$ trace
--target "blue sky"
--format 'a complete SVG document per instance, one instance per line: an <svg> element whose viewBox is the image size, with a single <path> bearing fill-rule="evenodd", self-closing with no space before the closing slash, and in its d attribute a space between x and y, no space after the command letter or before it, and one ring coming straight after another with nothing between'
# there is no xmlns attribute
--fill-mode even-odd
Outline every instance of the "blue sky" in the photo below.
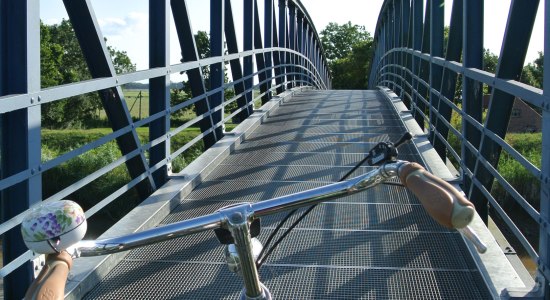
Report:
<svg viewBox="0 0 550 300"><path fill-rule="evenodd" d="M148 35L148 0L91 0L97 18L104 36L108 38L108 44L113 46L119 50L127 51L132 61L136 63L139 69L147 69L148 61L148 51L147 46L144 42ZM355 24L363 25L368 31L374 32L379 11L383 0L301 0L312 18L316 27L320 31L330 22L336 22L340 24L350 21ZM493 53L499 54L510 4L510 0L485 0L485 34L484 39L485 47L490 49ZM200 30L209 31L208 13L210 0L187 0L191 20L194 31ZM44 22L49 24L56 23L67 16L61 0L41 0L41 17ZM544 0L541 4L527 59L528 63L537 57L537 51L543 51L543 22L542 13ZM174 27L171 27L171 64L179 63L179 46ZM237 32L242 31L242 15L238 13L242 10L242 0L231 0L235 16ZM452 1L446 0L446 22L448 25ZM260 16L263 9L263 1L259 0Z"/></svg>

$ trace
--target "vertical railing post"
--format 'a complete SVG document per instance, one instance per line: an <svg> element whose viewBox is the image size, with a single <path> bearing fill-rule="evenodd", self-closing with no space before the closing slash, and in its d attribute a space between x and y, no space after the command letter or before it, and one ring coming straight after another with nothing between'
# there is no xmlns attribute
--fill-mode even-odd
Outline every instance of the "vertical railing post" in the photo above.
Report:
<svg viewBox="0 0 550 300"><path fill-rule="evenodd" d="M296 49L296 8L293 2L289 2L289 17L288 21L289 29L289 42L288 49L295 51ZM296 83L296 73L295 75L296 69L295 67L297 55L289 53L289 62L292 66L290 68L290 84L289 88L295 87Z"/></svg>
<svg viewBox="0 0 550 300"><path fill-rule="evenodd" d="M390 49L395 49L397 40L396 37L396 33L397 27L396 16L397 10L396 12L395 0L392 0L389 13L390 21L390 29L391 27L390 36ZM392 84L392 90L397 91L396 78L394 75L396 74L396 69L395 65L397 64L396 59L396 54L394 51L389 57L391 66L388 71L390 72L389 80Z"/></svg>
<svg viewBox="0 0 550 300"><path fill-rule="evenodd" d="M542 133L541 174L541 186L540 213L541 219L547 222L550 218L550 55L545 55L544 60L544 66L549 66L544 68L543 81L543 95L545 99L543 106L542 119ZM539 241L539 255L540 259L539 266L541 270L541 263L546 269L550 269L550 238L547 227L541 221L539 232L540 232ZM544 4L544 53L550 53L550 0L546 0ZM544 299L550 299L550 278L542 277L542 282L538 282L543 287Z"/></svg>
<svg viewBox="0 0 550 300"><path fill-rule="evenodd" d="M210 0L210 57L223 57L224 53L224 19L225 15L224 10L224 0ZM224 61L210 65L210 90L214 90L223 87L225 79ZM224 109L221 109L212 113L212 118L218 136L223 136L223 126L217 126L215 125L222 121ZM213 109L213 108L221 105L224 101L224 91L223 89L210 96L210 108Z"/></svg>
<svg viewBox="0 0 550 300"><path fill-rule="evenodd" d="M402 48L402 37L401 39L402 32L402 28L401 24L402 20L402 12L401 14L402 5L401 4L402 0L394 0L394 23L395 21L394 30L394 37L395 39L394 48ZM402 96L403 83L399 77L401 68L397 66L402 66L401 51L397 52L394 52L393 57L394 55L394 61L396 65L393 70L396 89L394 89L398 96Z"/></svg>
<svg viewBox="0 0 550 300"><path fill-rule="evenodd" d="M463 43L463 63L464 67L482 69L483 63L483 5L484 1L478 0L464 0L464 20L463 24L464 28L463 33L464 38ZM482 114L482 87L480 83L466 77L463 79L462 100L462 108L464 112L479 122L481 122ZM475 156L465 145L466 141L470 142L475 148L479 147L480 139L480 133L476 130L474 126L465 120L462 120L462 130L463 136L461 152L461 160L468 169L472 172L475 165ZM482 219L486 222L488 217L487 203L485 199L472 199ZM464 185L469 189L472 182L468 176L464 176Z"/></svg>
<svg viewBox="0 0 550 300"><path fill-rule="evenodd" d="M269 99L268 91L266 81L267 80L265 58L264 53L259 52L255 54L256 59L256 63L260 85L260 92L264 95L262 95L261 99L262 104L266 104ZM259 50L263 49L262 33L260 22L257 0L254 0L254 28L253 32L254 44L254 48Z"/></svg>
<svg viewBox="0 0 550 300"><path fill-rule="evenodd" d="M273 0L265 0L264 3L264 48L269 49L273 47ZM267 89L271 90L273 74L273 51L269 51L265 53L265 63L267 80ZM268 95L269 99L271 98L271 94Z"/></svg>
<svg viewBox="0 0 550 300"><path fill-rule="evenodd" d="M425 130L425 119L423 115L426 113L426 105L424 101L429 98L428 88L418 80L415 88L418 94L416 103L416 107L413 111L413 115L416 121L421 128ZM425 12L424 23L422 35L421 52L424 53L429 53L430 49L431 39L430 31L432 18L431 13L430 7L432 2L438 0L427 0L426 3L427 6ZM425 82L429 83L429 72L430 74L429 62L420 59L419 64L418 75L419 79Z"/></svg>
<svg viewBox="0 0 550 300"><path fill-rule="evenodd" d="M1 177L5 178L25 170L30 170L32 177L2 191L0 206L0 218L2 222L24 211L42 199L42 187L40 171L41 155L41 105L36 105L31 107L11 112L1 115L1 157L6 159L1 160ZM40 90L40 27L39 0L11 0L0 2L0 96L5 95L23 93L32 93ZM5 299L22 299L27 288L33 277L32 263L27 263L3 279ZM3 235L2 253L5 265L27 251L18 229L12 229ZM39 104L40 98L29 98L29 104Z"/></svg>
<svg viewBox="0 0 550 300"><path fill-rule="evenodd" d="M443 57L444 29L444 10L445 0L432 0L430 8L431 12L430 33L430 55L433 57ZM438 112L436 109L439 105L439 97L430 89L429 104L429 120L432 128L429 133L433 135L433 127L435 127ZM441 84L442 68L430 61L429 82L429 86L439 91Z"/></svg>
<svg viewBox="0 0 550 300"><path fill-rule="evenodd" d="M193 32L186 2L185 0L170 0L171 8L182 54L182 62L191 62L200 60ZM201 67L197 67L186 72L189 79L189 83L191 88L192 96L197 97L204 95L207 92ZM206 113L210 115L199 122L199 125L202 133L205 133L214 127L213 116L208 113L211 113L211 107L207 97L195 103L197 117ZM208 134L203 138L205 149L209 148L222 137L218 135L218 130L214 130L213 132Z"/></svg>
<svg viewBox="0 0 550 300"><path fill-rule="evenodd" d="M169 4L168 0L159 1L155 0L149 0L149 68L164 67L168 67L170 64L169 29L170 25L169 16ZM166 135L170 129L170 73L160 77L150 79L149 84L149 97L154 100L149 102L149 115L153 115L159 112L166 112L164 117L154 121L150 125L149 132L150 140ZM150 153L149 165L153 166L162 161L167 160L170 156L170 138L165 141L151 148ZM169 168L165 165L153 173L153 177L157 186L162 186L166 181Z"/></svg>
<svg viewBox="0 0 550 300"><path fill-rule="evenodd" d="M390 24L389 20L390 16L388 11L386 11L385 14L384 18L386 18L382 27L383 37L384 41L383 46L384 44L384 52L382 53L386 53L391 49L390 44ZM383 78L383 80L387 82L383 84L389 88L390 86L388 83L389 78L388 73L388 67L387 67L390 63L390 56L388 55L384 55L384 57L382 61L382 64L385 68L383 73L385 74Z"/></svg>
<svg viewBox="0 0 550 300"><path fill-rule="evenodd" d="M240 95L237 99L237 108L244 108L241 112L237 114L237 119L241 121L247 118L252 112L247 104L252 100L245 98L248 96L243 95L245 90L244 83L241 79L243 78L243 72L240 60L239 58L230 60L230 65L233 82L236 82L234 86L235 94ZM224 13L225 11L224 22L224 28L225 38L227 46L227 50L229 54L235 54L239 52L233 15L231 1L229 0L225 0Z"/></svg>
<svg viewBox="0 0 550 300"><path fill-rule="evenodd" d="M277 88L276 89L277 94L281 94L284 90L284 80L283 76L284 72L283 71L281 57L284 54L280 51L275 51L273 54L273 60L275 76L275 80ZM273 29L272 33L273 37L273 47L280 47L279 43L278 34L278 29L276 17L275 12L275 3L273 3L273 13L272 17L273 23Z"/></svg>
<svg viewBox="0 0 550 300"><path fill-rule="evenodd" d="M454 0L453 3L446 53L445 57L446 61L460 61L462 52L463 28L463 0ZM443 97L453 101L455 96L456 86L458 76L457 73L449 69L445 69L442 75L441 86L440 90ZM447 150L445 145L442 140L433 133L431 138L434 148L442 159L445 160L447 155ZM443 119L450 123L452 112L451 107L443 101L439 101L439 106L436 108ZM441 135L443 140L447 140L449 131L449 129L441 119L437 117L435 127L435 132L437 132Z"/></svg>
<svg viewBox="0 0 550 300"><path fill-rule="evenodd" d="M279 29L279 47L283 49L283 50L287 48L287 32L286 28L287 18L287 0L279 0L279 25L278 23ZM288 69L284 66L288 63L286 52L280 52L280 60L281 66L280 71L283 79L282 90L286 90L286 76L283 75L287 73L285 70Z"/></svg>
<svg viewBox="0 0 550 300"><path fill-rule="evenodd" d="M412 62L412 55L402 52L401 53L402 70L401 75L403 78L402 86L403 84L403 94L401 98L407 107L411 106L410 105L410 100L411 90L407 85L412 83L409 74L404 70L411 70ZM411 16L410 18L411 11L410 0L401 1L402 7L402 47L411 48Z"/></svg>
<svg viewBox="0 0 550 300"><path fill-rule="evenodd" d="M412 46L413 50L417 51L421 50L422 42L423 15L423 0L412 0ZM420 58L416 57L412 54L412 81L411 98L410 109L416 108L416 105L418 101L418 96L415 94L418 83L419 69Z"/></svg>
<svg viewBox="0 0 550 300"><path fill-rule="evenodd" d="M253 50L254 34L254 0L243 0L243 50L248 51ZM245 93L248 101L253 101L253 93L252 89L253 83L253 77L251 77L253 73L254 67L253 55L248 55L243 58L243 72L244 78L250 77L247 79L245 79Z"/></svg>
<svg viewBox="0 0 550 300"><path fill-rule="evenodd" d="M308 32L308 51L307 56L310 62L308 65L309 71L310 69L311 74L314 74L313 55L314 51L313 52L314 46L314 34L312 30ZM310 78L310 81L313 85L314 83L314 78Z"/></svg>
<svg viewBox="0 0 550 300"><path fill-rule="evenodd" d="M315 59L316 63L315 63L317 71L318 72L321 74L322 74L321 62L322 60L321 47L318 40L317 42L316 40L315 45L316 45L315 50Z"/></svg>
<svg viewBox="0 0 550 300"><path fill-rule="evenodd" d="M296 48L297 52L298 52L303 55L303 35L304 17L302 12L298 10L297 17L297 39L296 37L297 43ZM296 68L297 75L296 75L299 86L303 86L303 79L304 81L302 69L298 67L299 68ZM301 56L297 56L297 61L296 59L295 64L299 66L303 66L302 58Z"/></svg>

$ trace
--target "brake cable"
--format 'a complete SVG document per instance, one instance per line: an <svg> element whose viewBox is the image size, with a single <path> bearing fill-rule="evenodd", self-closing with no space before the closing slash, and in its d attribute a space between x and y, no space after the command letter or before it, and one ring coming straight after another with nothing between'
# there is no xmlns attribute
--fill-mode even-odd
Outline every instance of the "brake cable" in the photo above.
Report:
<svg viewBox="0 0 550 300"><path fill-rule="evenodd" d="M412 133L406 132L396 143L386 142L381 142L371 149L367 155L349 171L338 180L338 182L344 181L360 167L367 162L371 166L383 163L390 160L396 160L397 156L397 148L412 139ZM268 247L278 232L290 218L293 215L299 210L295 209L289 212L280 222L268 238L256 261L256 265L258 269L263 265L267 258L290 232L319 204L314 204L304 211L301 216L292 223L268 250ZM399 183L387 182L382 184L404 186Z"/></svg>

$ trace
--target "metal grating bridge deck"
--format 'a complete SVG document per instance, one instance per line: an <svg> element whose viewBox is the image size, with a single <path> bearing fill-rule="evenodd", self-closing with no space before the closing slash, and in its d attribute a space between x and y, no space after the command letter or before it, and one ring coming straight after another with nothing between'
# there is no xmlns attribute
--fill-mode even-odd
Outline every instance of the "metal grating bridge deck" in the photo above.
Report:
<svg viewBox="0 0 550 300"><path fill-rule="evenodd" d="M260 269L261 281L271 290L274 299L489 299L490 295L460 235L436 224L423 210L417 199L402 187L383 185L366 192L319 205L287 238ZM169 223L209 213L238 201L255 202L336 182L379 141L395 141L405 130L392 104L379 91L306 91L298 93L282 104L198 186L162 223ZM237 299L242 288L241 279L229 271L224 262L223 249L211 231L201 234L180 238L131 251L85 298L90 299ZM284 214L262 219L262 232L259 238L263 242ZM413 161L421 161L414 146L406 145L400 148L400 158ZM361 167L356 175L368 171L370 167Z"/></svg>

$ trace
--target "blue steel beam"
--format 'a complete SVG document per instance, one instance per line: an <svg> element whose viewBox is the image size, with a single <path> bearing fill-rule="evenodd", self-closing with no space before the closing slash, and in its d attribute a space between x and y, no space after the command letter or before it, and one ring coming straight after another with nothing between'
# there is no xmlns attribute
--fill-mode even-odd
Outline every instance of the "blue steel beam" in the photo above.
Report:
<svg viewBox="0 0 550 300"><path fill-rule="evenodd" d="M392 25L392 48L402 47L399 42L400 40L399 34L400 35L401 10L401 6L399 3L400 0L393 0L392 3L393 8L391 15L393 21L391 27ZM392 64L394 64L391 69L392 74L398 74L399 72L397 66L402 64L398 61L400 52L394 52L391 56ZM397 81L394 81L393 87L394 86L393 90L397 92L399 96L401 94L400 89L401 89Z"/></svg>
<svg viewBox="0 0 550 300"><path fill-rule="evenodd" d="M0 1L0 95L37 92L40 88L40 45L39 0L26 1L11 0L9 1ZM40 129L41 111L40 106L30 107L1 115L1 177L5 178L30 168L32 174L36 173L41 161L41 138ZM42 195L41 174L37 174L22 182L2 191L0 200L0 221L4 222L24 211L32 205L41 201ZM28 262L3 279L4 298L9 299L23 299L25 291L32 279L33 273L32 264ZM7 264L28 250L21 239L20 231L16 228L4 233L2 241L3 265ZM30 103L40 100L29 98Z"/></svg>
<svg viewBox="0 0 550 300"><path fill-rule="evenodd" d="M389 34L390 35L388 27L390 22L388 21L389 17L389 11L386 11L384 15L384 25L382 25L382 41L383 53L385 53L390 50L390 46L388 41L390 40ZM386 65L390 64L389 59L387 55L382 58L382 62L385 66ZM383 74L382 76L382 80L386 82L388 81L388 74Z"/></svg>
<svg viewBox="0 0 550 300"><path fill-rule="evenodd" d="M308 33L308 47L307 51L308 51L307 56L310 60L313 55L314 36L313 33L309 32ZM313 72L313 65L309 65L309 68L310 72Z"/></svg>
<svg viewBox="0 0 550 300"><path fill-rule="evenodd" d="M303 55L304 55L303 47L304 43L304 28L305 24L304 20L304 16L302 12L298 10L297 15L297 42L296 47L297 51ZM301 75L297 75L297 80L299 81L299 85L302 86L305 79L304 72L303 74L303 69L299 68L298 67L298 71ZM303 66L305 62L301 57L297 57L297 59L296 64L299 65Z"/></svg>
<svg viewBox="0 0 550 300"><path fill-rule="evenodd" d="M506 79L519 80L523 67L539 3L538 0L523 1L513 0L511 5L503 43L496 72L496 77ZM485 127L500 137L504 139L510 118L515 97L498 89L494 89L492 93L490 102L485 122ZM480 154L489 161L490 164L496 167L500 157L501 147L491 139L483 136L481 141ZM474 176L478 178L484 187L490 190L494 177L483 167L479 165L477 160L474 172ZM487 208L483 204L484 199L480 190L477 186L472 185L469 191L470 198L476 202L481 202L481 209Z"/></svg>
<svg viewBox="0 0 550 300"><path fill-rule="evenodd" d="M452 9L449 32L445 60L460 62L462 52L463 28L463 0L454 0ZM442 76L441 87L441 94L448 99L454 99L458 74L447 68L445 68ZM452 111L451 107L443 101L438 101L439 106L436 108L442 118L449 123L451 119ZM432 135L432 141L434 148L442 159L446 160L446 147L444 142L435 135ZM440 118L436 118L435 131L439 133L446 141L448 137L449 129Z"/></svg>
<svg viewBox="0 0 550 300"><path fill-rule="evenodd" d="M403 31L402 24L403 20L402 9L402 4L403 0L396 0L393 2L394 8L394 16L395 22L394 29L395 43L394 47L403 47L402 38ZM393 56L394 56L394 60L397 66L402 66L403 64L402 56L402 52L395 52ZM401 79L397 79L399 88L394 89L399 97L402 97L403 93L403 87L404 83ZM397 67L394 67L394 74L401 74L401 69Z"/></svg>
<svg viewBox="0 0 550 300"><path fill-rule="evenodd" d="M411 20L412 24L412 49L415 50L420 51L422 46L423 10L424 0L412 0L412 16ZM411 56L412 66L412 74L418 75L419 71L420 59L413 56ZM416 95L412 94L413 90L411 90L411 98L410 109L412 109L414 104L416 106ZM411 83L414 89L417 85L417 80L411 77Z"/></svg>
<svg viewBox="0 0 550 300"><path fill-rule="evenodd" d="M265 0L264 3L264 48L268 49L273 47L273 19L274 21L273 12L274 12L273 7L273 0ZM273 78L273 72L272 68L274 64L273 63L273 52L266 52L264 58L265 56L265 62L266 74L267 78ZM268 80L266 84L266 88L270 91L272 84L272 80ZM271 94L269 94L268 97L271 98Z"/></svg>
<svg viewBox="0 0 550 300"><path fill-rule="evenodd" d="M197 49L187 7L185 0L170 0L175 25L182 53L182 62L194 62L199 60ZM206 90L202 69L198 67L187 71L187 74L191 88L192 96L197 97L205 94ZM211 105L206 97L204 100L195 103L197 117L198 116L209 113ZM205 149L210 148L220 137L218 129L210 133L203 138ZM200 129L203 134L215 125L211 114L206 118L202 119L199 123Z"/></svg>
<svg viewBox="0 0 550 300"><path fill-rule="evenodd" d="M210 57L223 57L224 53L224 0L210 0ZM214 90L223 87L225 79L225 67L224 62L220 62L210 65L210 90ZM209 96L210 109L221 105L224 101L224 93L223 89ZM213 124L217 124L223 120L223 109L211 113L211 114ZM217 126L215 130L218 137L223 137L222 126Z"/></svg>
<svg viewBox="0 0 550 300"><path fill-rule="evenodd" d="M90 0L63 0L64 4L92 78L112 77L117 75L115 70L95 16ZM124 128L132 123L131 116L125 102L121 86L100 91L99 93L104 109L114 131ZM117 142L123 156L139 148L140 141L134 128L130 133L117 138ZM129 160L126 163L130 176L135 178L148 171L148 166L143 152L140 155ZM155 188L155 183L149 173L148 180L141 182L136 188L139 195L142 200L148 197Z"/></svg>
<svg viewBox="0 0 550 300"><path fill-rule="evenodd" d="M541 174L541 183L540 216L547 223L550 218L550 134L543 134L542 139ZM550 67L545 67L543 77L543 95L547 102L543 106L542 118L543 116L542 133L550 133L550 127L550 95ZM547 224L541 222L539 232L539 255L541 263L548 270L550 267L550 237L547 232ZM550 53L550 0L546 0L544 4L544 53ZM545 299L550 299L550 280L546 277L541 283L544 290ZM545 55L544 60L544 65L550 66L550 55Z"/></svg>
<svg viewBox="0 0 550 300"><path fill-rule="evenodd" d="M254 4L255 4L253 0L243 0L243 50L246 51L253 50L254 38ZM253 94L252 90L253 84L253 79L251 75L254 73L254 62L252 56L247 56L243 58L243 65L244 77L249 79L245 79L244 83L245 87L245 93L248 100L253 99Z"/></svg>
<svg viewBox="0 0 550 300"><path fill-rule="evenodd" d="M263 94L261 98L263 104L267 103L270 99L267 90L267 85L266 66L264 53L259 52L255 54L256 60L257 68L260 85L260 92ZM258 0L254 0L254 32L253 30L254 38L254 48L259 50L263 49L262 33L260 22L257 1Z"/></svg>
<svg viewBox="0 0 550 300"><path fill-rule="evenodd" d="M242 80L243 76L242 66L239 58L230 60L230 64L233 82L236 82L234 86L235 93L240 96L236 99L238 108L246 107L238 114L238 120L245 120L252 112L252 108L246 105L253 100L245 98L250 94L244 94L245 88ZM228 54L235 54L239 52L235 28L231 2L230 0L225 0L225 37L227 45Z"/></svg>
<svg viewBox="0 0 550 300"><path fill-rule="evenodd" d="M284 60L281 59L282 55L281 51L275 51L273 54L274 71L276 76L275 80L277 88L276 89L277 94L281 94L284 90L284 79L283 74L284 70L281 66ZM273 12L272 16L273 24L272 29L273 29L272 33L273 37L273 47L279 47L278 30L277 22L276 18L275 9L275 3L273 3Z"/></svg>
<svg viewBox="0 0 550 300"><path fill-rule="evenodd" d="M403 30L402 28L403 38L403 47L412 48L412 37L413 19L412 17L411 2L407 0L402 2L402 12L403 18L402 22ZM411 100L410 95L412 94L412 90L409 86L413 80L407 71L403 70L401 75L404 79L403 85L404 91L402 97L404 103L409 109L411 104ZM402 59L403 65L406 70L412 70L412 62L413 58L411 54L405 53L402 52Z"/></svg>
<svg viewBox="0 0 550 300"><path fill-rule="evenodd" d="M443 57L444 29L444 16L445 0L432 0L429 8L431 11L430 34L430 56ZM429 82L431 87L435 87L440 88L442 79L442 68L438 65L431 62L430 63ZM434 92L430 92L429 101L430 99L429 112L429 117L431 126L435 126L437 117L436 116L437 113L434 108L439 106L440 101L438 97ZM429 131L433 133L433 129Z"/></svg>
<svg viewBox="0 0 550 300"><path fill-rule="evenodd" d="M424 129L425 125L425 120L423 115L426 111L426 105L421 98L428 99L428 89L422 84L417 81L415 88L417 90L418 94L413 97L416 107L413 111L413 115L415 119L421 128ZM430 31L432 19L431 10L431 3L437 0L426 0L426 6L423 29L422 37L421 50L424 53L429 53L430 49L431 40L430 39ZM428 61L421 60L418 67L419 67L417 75L420 79L426 82L429 82L430 70Z"/></svg>
<svg viewBox="0 0 550 300"><path fill-rule="evenodd" d="M288 48L292 50L296 50L296 8L293 2L289 2L288 9L289 9L288 28L288 39L289 41ZM296 69L294 66L296 62L296 56L289 53L288 56L288 61L292 66L288 69L290 69L290 80L289 78L290 83L289 88L294 87L296 82L296 74L295 76Z"/></svg>
<svg viewBox="0 0 550 300"><path fill-rule="evenodd" d="M170 66L169 43L169 5L168 0L149 0L149 68L166 67ZM167 73L165 76L149 79L149 115L153 115L160 112L164 112L164 116L150 123L149 128L149 139L152 141L167 134L170 129L170 116L168 112L170 105L170 77ZM170 138L165 141L151 148L149 166L151 167L164 160L170 157ZM153 173L153 177L157 186L163 185L167 179L168 169L166 165Z"/></svg>
<svg viewBox="0 0 550 300"><path fill-rule="evenodd" d="M467 68L483 69L483 15L484 1L480 0L464 0L464 20L463 24L464 28L463 53L463 66ZM480 123L482 122L482 105L483 89L481 83L472 79L464 78L463 82L462 97L462 103L463 111ZM477 148L481 139L481 134L474 126L464 119L462 123L462 130L464 138ZM471 199L474 203L478 212L486 224L488 220L488 215L487 200L481 195L478 197ZM470 171L473 171L475 164L475 153L471 152L462 142L461 160ZM464 176L464 185L468 191L472 183L468 176Z"/></svg>
<svg viewBox="0 0 550 300"><path fill-rule="evenodd" d="M279 36L279 40L278 45L282 48L287 48L287 32L286 28L287 18L287 0L279 0L279 14L278 12L279 20L278 26ZM280 53L280 59L281 69L280 74L286 74L286 68L281 65L287 64L287 58L286 53ZM283 84L287 81L284 76L282 85L284 90L286 90L286 86Z"/></svg>

